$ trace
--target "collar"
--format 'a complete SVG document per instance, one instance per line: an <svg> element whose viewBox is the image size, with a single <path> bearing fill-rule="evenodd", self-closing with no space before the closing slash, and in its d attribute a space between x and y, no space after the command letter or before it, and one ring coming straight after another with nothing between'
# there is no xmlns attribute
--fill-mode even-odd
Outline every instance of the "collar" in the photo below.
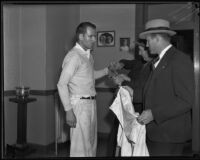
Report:
<svg viewBox="0 0 200 160"><path fill-rule="evenodd" d="M172 47L172 44L169 44L166 48L165 47L159 55L159 59L163 59L162 58L165 54L167 50L171 47Z"/></svg>
<svg viewBox="0 0 200 160"><path fill-rule="evenodd" d="M86 51L82 48L80 44L76 42L76 43L75 47L81 50L82 52L80 53L88 57L87 58L91 57L90 56L90 49L89 49Z"/></svg>
<svg viewBox="0 0 200 160"><path fill-rule="evenodd" d="M169 44L168 46L164 48L158 56L159 56L159 59L154 65L156 68L158 64L163 57L167 51L168 50L170 50L168 49L172 47L172 44Z"/></svg>

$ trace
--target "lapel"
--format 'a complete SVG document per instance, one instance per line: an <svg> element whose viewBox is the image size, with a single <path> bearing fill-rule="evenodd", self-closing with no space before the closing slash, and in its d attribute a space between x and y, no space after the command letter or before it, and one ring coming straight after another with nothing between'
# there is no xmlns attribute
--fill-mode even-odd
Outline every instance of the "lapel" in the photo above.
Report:
<svg viewBox="0 0 200 160"><path fill-rule="evenodd" d="M175 53L176 51L175 52L176 49L172 46L165 54L154 71L153 77L157 77L160 72L165 69L171 60L171 59Z"/></svg>
<svg viewBox="0 0 200 160"><path fill-rule="evenodd" d="M144 98L150 86L151 84L152 86L152 82L155 78L156 77L160 74L159 73L165 69L169 63L171 58L172 58L176 51L176 49L172 46L165 54L161 60L160 61L158 65L155 69L156 70L152 71L145 85L144 90Z"/></svg>

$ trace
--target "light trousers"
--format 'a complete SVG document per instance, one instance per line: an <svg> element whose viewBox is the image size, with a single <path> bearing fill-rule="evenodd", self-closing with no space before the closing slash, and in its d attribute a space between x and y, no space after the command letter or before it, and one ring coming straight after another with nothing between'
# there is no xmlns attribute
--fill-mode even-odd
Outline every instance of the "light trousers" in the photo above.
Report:
<svg viewBox="0 0 200 160"><path fill-rule="evenodd" d="M70 131L70 137L71 141L70 150L70 157L95 157L96 155L97 141L97 117L96 104L96 100L79 99L77 100L72 101L74 113L76 117L77 121L76 128L71 128Z"/></svg>

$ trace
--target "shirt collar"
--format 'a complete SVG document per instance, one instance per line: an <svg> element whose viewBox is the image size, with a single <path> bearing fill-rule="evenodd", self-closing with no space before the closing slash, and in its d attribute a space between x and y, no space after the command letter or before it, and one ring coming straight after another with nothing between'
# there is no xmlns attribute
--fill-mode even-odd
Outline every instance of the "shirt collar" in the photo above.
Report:
<svg viewBox="0 0 200 160"><path fill-rule="evenodd" d="M168 50L170 50L168 49L172 47L172 44L170 44L165 48L163 49L159 55L159 59L154 65L156 68L158 64L167 51Z"/></svg>
<svg viewBox="0 0 200 160"><path fill-rule="evenodd" d="M90 56L90 49L89 49L86 51L81 47L79 43L76 42L76 43L75 47L81 50L82 52L81 53L85 55L89 58Z"/></svg>
<svg viewBox="0 0 200 160"><path fill-rule="evenodd" d="M162 58L165 54L167 50L171 47L172 47L172 44L169 44L166 48L162 50L162 51L159 55L159 60L162 59Z"/></svg>

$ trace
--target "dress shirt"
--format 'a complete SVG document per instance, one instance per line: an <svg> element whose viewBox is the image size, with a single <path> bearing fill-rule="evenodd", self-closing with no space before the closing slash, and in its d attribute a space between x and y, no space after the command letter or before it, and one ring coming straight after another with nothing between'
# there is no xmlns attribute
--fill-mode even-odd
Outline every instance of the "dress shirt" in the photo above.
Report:
<svg viewBox="0 0 200 160"><path fill-rule="evenodd" d="M159 60L154 64L155 68L156 68L160 61L167 51L167 49L168 51L171 46L172 48L172 44L169 44L166 48L162 50L162 51L159 55Z"/></svg>
<svg viewBox="0 0 200 160"><path fill-rule="evenodd" d="M90 54L90 50L85 51L77 42L76 44L68 53L65 57L62 66L62 70L60 78L57 85L59 94L63 105L66 112L72 108L72 104L70 102L70 98L74 97L79 98L83 96L85 97L90 96L94 96L96 95L95 86L95 77L93 68L94 64L94 61L92 55ZM98 72L100 73L95 76L103 76L107 74L107 69L103 69L103 70Z"/></svg>

